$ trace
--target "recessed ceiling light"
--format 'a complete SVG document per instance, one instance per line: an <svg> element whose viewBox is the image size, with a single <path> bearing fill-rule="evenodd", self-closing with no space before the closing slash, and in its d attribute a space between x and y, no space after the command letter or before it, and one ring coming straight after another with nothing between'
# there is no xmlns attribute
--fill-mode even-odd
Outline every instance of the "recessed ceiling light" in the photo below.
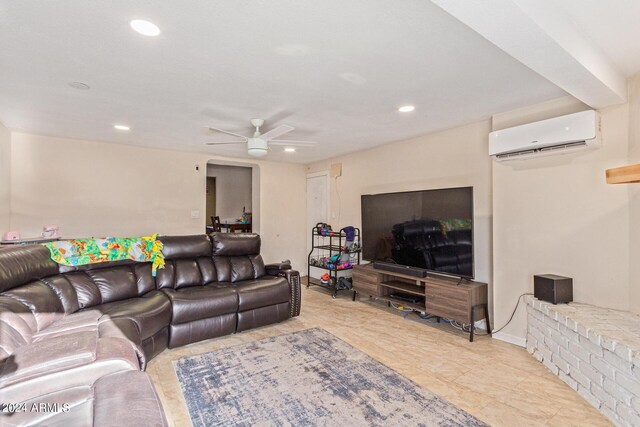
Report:
<svg viewBox="0 0 640 427"><path fill-rule="evenodd" d="M124 125L117 124L113 126L116 130L125 131L129 131L131 127Z"/></svg>
<svg viewBox="0 0 640 427"><path fill-rule="evenodd" d="M289 147L288 147L283 150L286 152L294 152L296 151L295 148Z"/></svg>
<svg viewBox="0 0 640 427"><path fill-rule="evenodd" d="M84 83L80 82L69 82L68 85L69 86L75 89L82 90L89 90L90 88L90 86Z"/></svg>
<svg viewBox="0 0 640 427"><path fill-rule="evenodd" d="M398 109L399 112L411 112L415 110L415 107L411 105L405 105L407 106L403 106Z"/></svg>
<svg viewBox="0 0 640 427"><path fill-rule="evenodd" d="M144 20L131 20L130 23L131 28L135 31L143 35L148 36L156 36L160 34L160 29L154 24L148 21Z"/></svg>

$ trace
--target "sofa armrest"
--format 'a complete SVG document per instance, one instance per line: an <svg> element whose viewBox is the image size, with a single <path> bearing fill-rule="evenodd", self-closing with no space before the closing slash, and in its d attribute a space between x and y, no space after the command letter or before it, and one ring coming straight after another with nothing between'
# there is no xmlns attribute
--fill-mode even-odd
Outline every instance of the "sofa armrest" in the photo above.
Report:
<svg viewBox="0 0 640 427"><path fill-rule="evenodd" d="M266 271L267 269L267 274L272 275L277 275L277 273L281 270L289 270L292 268L290 263L286 263L282 262L284 263L273 263L265 265Z"/></svg>
<svg viewBox="0 0 640 427"><path fill-rule="evenodd" d="M286 263L280 263L278 264L269 264L264 267L266 267L267 275L283 277L288 281L290 288L290 292L291 318L300 315L301 301L301 285L300 274L298 271L291 269L291 265Z"/></svg>

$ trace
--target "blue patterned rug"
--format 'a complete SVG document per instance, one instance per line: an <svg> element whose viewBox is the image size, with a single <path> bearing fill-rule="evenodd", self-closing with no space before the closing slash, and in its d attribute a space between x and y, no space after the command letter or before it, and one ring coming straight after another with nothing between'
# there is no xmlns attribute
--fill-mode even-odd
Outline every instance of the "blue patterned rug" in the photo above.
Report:
<svg viewBox="0 0 640 427"><path fill-rule="evenodd" d="M173 363L181 385L191 418L193 426L251 426L260 425L291 426L484 426L487 425L452 404L438 397L324 330L315 328L195 356L185 357Z"/></svg>

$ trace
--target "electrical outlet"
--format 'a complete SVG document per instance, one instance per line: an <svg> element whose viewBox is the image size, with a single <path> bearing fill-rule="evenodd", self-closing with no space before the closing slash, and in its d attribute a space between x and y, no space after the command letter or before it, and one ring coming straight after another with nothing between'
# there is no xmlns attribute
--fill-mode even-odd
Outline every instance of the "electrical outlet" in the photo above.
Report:
<svg viewBox="0 0 640 427"><path fill-rule="evenodd" d="M191 218L194 219L199 219L200 217L200 211L198 210L192 210L191 213Z"/></svg>

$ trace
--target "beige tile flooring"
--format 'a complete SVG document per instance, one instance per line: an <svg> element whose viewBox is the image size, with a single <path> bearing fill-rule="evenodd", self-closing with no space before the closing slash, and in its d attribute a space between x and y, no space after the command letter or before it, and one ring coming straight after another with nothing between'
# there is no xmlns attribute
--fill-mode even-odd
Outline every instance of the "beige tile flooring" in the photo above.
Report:
<svg viewBox="0 0 640 427"><path fill-rule="evenodd" d="M404 319L400 312L387 308L385 304L364 299L352 303L349 293L342 293L334 300L323 288L303 288L301 315L282 323L165 351L149 363L147 371L151 376L162 401L170 423L180 427L190 425L187 409L171 362L180 358L313 327L321 327L431 391L491 425L500 426L609 426L609 422L577 394L532 357L522 348L485 337L478 338L474 343L469 343L468 338L447 325L438 326Z"/></svg>

